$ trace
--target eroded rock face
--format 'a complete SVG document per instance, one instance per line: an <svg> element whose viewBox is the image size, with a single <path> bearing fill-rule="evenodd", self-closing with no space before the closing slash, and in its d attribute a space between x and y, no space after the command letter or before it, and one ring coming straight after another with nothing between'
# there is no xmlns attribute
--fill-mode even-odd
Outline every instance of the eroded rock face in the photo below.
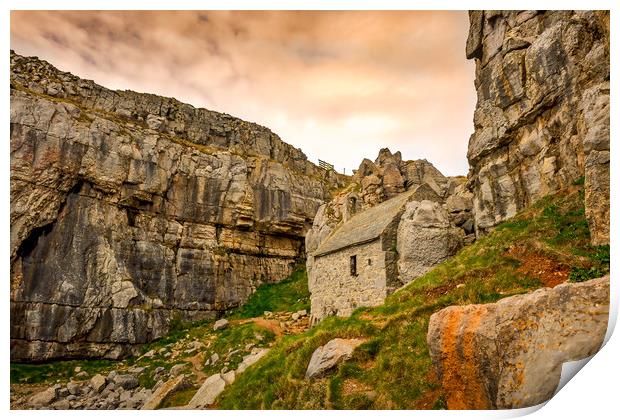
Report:
<svg viewBox="0 0 620 420"><path fill-rule="evenodd" d="M440 203L427 200L408 202L398 226L397 239L398 263L398 273L402 283L406 284L410 281L422 276L438 264L455 254L463 245L464 235L463 230L451 224L446 210Z"/></svg>
<svg viewBox="0 0 620 420"><path fill-rule="evenodd" d="M476 87L478 99L474 117L475 131L470 139L468 153L470 167L469 180L473 196L476 227L482 233L541 197L566 187L585 175L586 202L587 215L594 244L609 244L609 11L589 11L475 11L470 13L470 30L466 48L467 57L476 60Z"/></svg>
<svg viewBox="0 0 620 420"><path fill-rule="evenodd" d="M11 52L11 360L37 360L72 357L120 357L166 333L173 317L189 320L216 316L217 312L241 304L261 283L278 281L289 274L295 261L304 255L304 236L320 204L328 197L331 189L344 185L346 178L319 168L308 162L302 152L283 142L267 128L154 95L112 91L59 70L39 59L22 57Z"/></svg>
<svg viewBox="0 0 620 420"><path fill-rule="evenodd" d="M430 353L450 409L506 409L533 406L546 401L552 397L559 383L563 362L580 360L593 355L601 346L607 329L609 306L609 276L577 284L562 284L552 289L544 288L528 294L509 297L492 304L480 305L452 306L433 314L430 319L427 340Z"/></svg>

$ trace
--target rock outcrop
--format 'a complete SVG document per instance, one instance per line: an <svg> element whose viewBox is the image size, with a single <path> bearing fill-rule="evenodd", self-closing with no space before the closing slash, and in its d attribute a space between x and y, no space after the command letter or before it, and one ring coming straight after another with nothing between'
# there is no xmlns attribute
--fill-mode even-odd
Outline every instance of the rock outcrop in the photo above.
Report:
<svg viewBox="0 0 620 420"><path fill-rule="evenodd" d="M408 202L398 226L397 239L398 265L398 275L406 285L405 279L415 279L430 271L433 267L454 255L463 245L463 230L451 224L449 218L447 210L438 202L427 200Z"/></svg>
<svg viewBox="0 0 620 420"><path fill-rule="evenodd" d="M331 234L336 227L347 221L354 215L389 199L405 191L413 190L423 185L429 186L442 200L446 200L451 222L464 230L466 235L473 233L472 194L466 189L466 177L446 177L430 163L424 159L403 161L400 152L392 153L387 148L381 149L375 163L365 158L355 172L350 184L330 201L320 206L314 219L312 227L306 235L306 250L309 255Z"/></svg>
<svg viewBox="0 0 620 420"><path fill-rule="evenodd" d="M528 294L509 297L492 304L448 307L432 315L430 320L427 341L430 353L449 409L503 409L527 407L539 404L551 398L558 387L563 362L580 360L595 354L601 346L607 329L609 306L609 276L576 284L562 284L552 289L544 288Z"/></svg>
<svg viewBox="0 0 620 420"><path fill-rule="evenodd" d="M334 338L324 345L317 348L313 353L309 362L305 376L306 379L313 379L321 377L341 363L351 358L354 350L364 341L359 339L352 339Z"/></svg>
<svg viewBox="0 0 620 420"><path fill-rule="evenodd" d="M586 209L593 244L609 244L609 11L472 11L470 15L470 29L466 49L467 58L476 59L476 87L478 100L474 116L475 131L470 139L468 152L470 189L474 192L474 207L476 227L479 232L484 232L541 197L571 185L585 175Z"/></svg>
<svg viewBox="0 0 620 420"><path fill-rule="evenodd" d="M348 178L312 165L301 151L281 141L274 133L262 126L158 96L125 91L113 91L56 69L46 62L11 53L11 360L39 360L74 357L120 357L133 351L138 345L165 335L173 319L189 320L215 316L219 312L242 303L261 283L274 282L289 275L295 262L304 256L304 236L319 206L329 197L332 189L342 187Z"/></svg>

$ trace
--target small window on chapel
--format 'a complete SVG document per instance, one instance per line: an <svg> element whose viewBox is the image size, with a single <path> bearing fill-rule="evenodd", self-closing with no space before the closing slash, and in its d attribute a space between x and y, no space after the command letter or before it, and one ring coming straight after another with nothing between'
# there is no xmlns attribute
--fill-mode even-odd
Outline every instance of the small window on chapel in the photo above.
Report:
<svg viewBox="0 0 620 420"><path fill-rule="evenodd" d="M372 264L372 260L370 259L368 259L368 266L371 266Z"/></svg>
<svg viewBox="0 0 620 420"><path fill-rule="evenodd" d="M354 255L350 257L350 270L351 276L357 276L357 260L356 255Z"/></svg>

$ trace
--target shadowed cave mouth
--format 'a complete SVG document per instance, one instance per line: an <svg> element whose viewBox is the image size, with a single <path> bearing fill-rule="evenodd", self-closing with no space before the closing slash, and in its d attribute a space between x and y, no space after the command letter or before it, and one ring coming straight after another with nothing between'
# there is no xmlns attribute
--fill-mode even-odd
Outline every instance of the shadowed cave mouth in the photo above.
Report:
<svg viewBox="0 0 620 420"><path fill-rule="evenodd" d="M59 207L56 218L52 221L42 226L35 227L21 243L16 252L16 258L27 258L34 250L36 248L40 238L43 238L51 232L59 216L62 212L70 196L74 194L79 194L85 181L79 180L68 192L64 200Z"/></svg>

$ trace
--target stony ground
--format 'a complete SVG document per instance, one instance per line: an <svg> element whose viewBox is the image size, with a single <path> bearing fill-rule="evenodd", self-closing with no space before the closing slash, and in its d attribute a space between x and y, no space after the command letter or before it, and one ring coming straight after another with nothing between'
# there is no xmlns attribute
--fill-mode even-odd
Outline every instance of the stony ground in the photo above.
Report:
<svg viewBox="0 0 620 420"><path fill-rule="evenodd" d="M38 383L23 383L30 378L24 377L21 382L11 383L11 409L131 409L154 408L166 408L186 405L207 379L217 374L234 382L235 372L240 373L263 356L279 337L302 333L308 329L309 321L306 309L294 312L285 311L271 312L266 310L262 316L228 321L222 320L178 331L179 338L171 337L152 345L136 358L109 364L103 368L85 370L79 365L74 368L69 378L54 380L54 373L49 373L50 380ZM209 403L200 408L208 408Z"/></svg>

